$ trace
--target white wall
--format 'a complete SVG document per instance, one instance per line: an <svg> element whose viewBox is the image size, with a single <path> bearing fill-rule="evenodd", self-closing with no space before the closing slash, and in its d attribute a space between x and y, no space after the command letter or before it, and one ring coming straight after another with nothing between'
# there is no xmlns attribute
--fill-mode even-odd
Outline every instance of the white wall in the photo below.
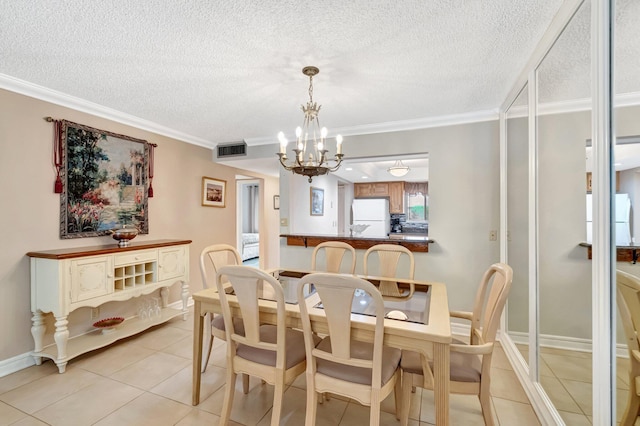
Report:
<svg viewBox="0 0 640 426"><path fill-rule="evenodd" d="M499 138L497 121L478 123L410 131L347 137L343 144L345 157L369 155L398 155L429 151L430 165L429 179L430 205L430 235L436 242L430 245L428 254L416 253L416 279L442 282L447 285L450 309L471 309L477 286L484 272L489 265L499 260L499 242L489 240L489 231L499 229ZM311 249L286 246L286 241L281 238L281 265L292 267L310 267ZM300 176L289 177L305 182ZM361 268L360 253L357 268ZM311 227L301 232L308 233Z"/></svg>
<svg viewBox="0 0 640 426"><path fill-rule="evenodd" d="M292 174L282 170L280 177L281 194L287 194L285 198L281 196L281 217L288 217L289 225L282 232L297 234L301 233L319 235L336 235L338 222L338 197L337 180L335 176L329 175L314 177L312 183L308 182L307 177ZM310 208L310 187L324 189L324 214L320 216L312 216Z"/></svg>

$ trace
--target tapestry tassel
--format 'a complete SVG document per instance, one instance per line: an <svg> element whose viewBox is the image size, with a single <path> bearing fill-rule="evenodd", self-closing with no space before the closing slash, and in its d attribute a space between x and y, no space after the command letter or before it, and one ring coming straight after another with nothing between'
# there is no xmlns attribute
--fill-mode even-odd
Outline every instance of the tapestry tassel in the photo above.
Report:
<svg viewBox="0 0 640 426"><path fill-rule="evenodd" d="M153 190L152 183L154 175L154 150L157 145L150 142L149 147L149 155L148 170L149 180L148 197L151 198L153 197Z"/></svg>
<svg viewBox="0 0 640 426"><path fill-rule="evenodd" d="M54 187L54 192L58 194L62 193L63 191L63 187L61 179L59 175L58 175L55 182Z"/></svg>
<svg viewBox="0 0 640 426"><path fill-rule="evenodd" d="M54 193L59 194L63 192L63 186L62 181L60 176L60 172L62 165L62 155L61 134L62 128L60 120L55 120L50 117L46 117L45 120L54 123L54 135L53 158L54 166L56 170L56 179L54 185Z"/></svg>

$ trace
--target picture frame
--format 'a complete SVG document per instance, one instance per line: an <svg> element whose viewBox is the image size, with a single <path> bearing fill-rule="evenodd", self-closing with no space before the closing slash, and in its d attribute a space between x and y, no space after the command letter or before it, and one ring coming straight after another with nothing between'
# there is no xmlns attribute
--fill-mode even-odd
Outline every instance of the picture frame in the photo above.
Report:
<svg viewBox="0 0 640 426"><path fill-rule="evenodd" d="M274 195L273 198L273 209L275 210L279 210L280 208L280 196L278 195Z"/></svg>
<svg viewBox="0 0 640 426"><path fill-rule="evenodd" d="M310 187L310 212L311 216L324 216L324 189L319 188L315 187Z"/></svg>
<svg viewBox="0 0 640 426"><path fill-rule="evenodd" d="M124 226L135 227L140 234L149 234L148 215L149 161L150 145L147 141L60 119L60 175L62 186L60 201L60 238L64 239L110 235L112 230Z"/></svg>
<svg viewBox="0 0 640 426"><path fill-rule="evenodd" d="M202 181L202 206L224 208L226 205L226 181L214 178L203 176Z"/></svg>

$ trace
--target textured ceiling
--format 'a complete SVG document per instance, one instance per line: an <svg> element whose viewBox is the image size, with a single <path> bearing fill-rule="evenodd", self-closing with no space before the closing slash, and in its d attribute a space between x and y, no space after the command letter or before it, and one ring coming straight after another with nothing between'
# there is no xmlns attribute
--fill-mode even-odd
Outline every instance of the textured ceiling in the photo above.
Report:
<svg viewBox="0 0 640 426"><path fill-rule="evenodd" d="M303 120L299 106L307 100L308 79L300 73L303 66L318 65L320 73L314 80L314 99L323 105L320 120L332 133L365 133L374 125L491 110L500 106L563 0L403 0L249 1L194 0L190 1L144 0L95 1L0 0L0 74L101 105L191 136L210 145L241 140L257 142L275 136L280 129L290 133Z"/></svg>

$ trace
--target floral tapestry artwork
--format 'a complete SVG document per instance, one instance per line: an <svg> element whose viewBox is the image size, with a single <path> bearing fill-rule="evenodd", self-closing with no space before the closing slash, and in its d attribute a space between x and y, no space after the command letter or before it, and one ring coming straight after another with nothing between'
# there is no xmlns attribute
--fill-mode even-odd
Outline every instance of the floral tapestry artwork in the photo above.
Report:
<svg viewBox="0 0 640 426"><path fill-rule="evenodd" d="M62 166L61 173L62 181L60 233L61 238L73 238L108 235L112 229L124 226L136 227L142 234L148 234L148 172L149 144L145 141L62 120L61 132Z"/></svg>

